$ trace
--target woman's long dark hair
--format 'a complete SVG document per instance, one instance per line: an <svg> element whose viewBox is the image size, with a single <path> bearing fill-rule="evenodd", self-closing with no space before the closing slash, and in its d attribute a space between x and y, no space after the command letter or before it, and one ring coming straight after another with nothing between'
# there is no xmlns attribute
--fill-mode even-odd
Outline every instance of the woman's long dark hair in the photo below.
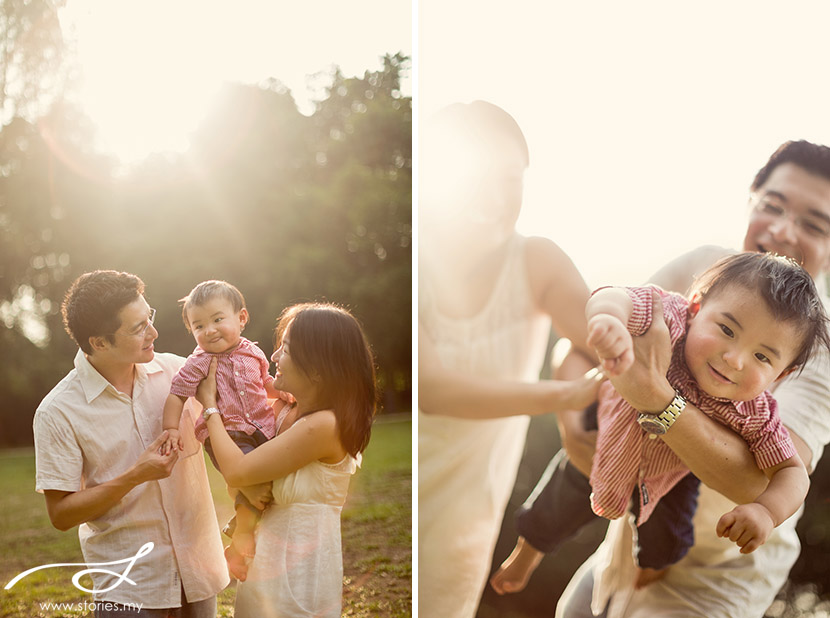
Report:
<svg viewBox="0 0 830 618"><path fill-rule="evenodd" d="M290 354L294 363L309 376L316 374L320 379L322 401L333 409L336 417L341 443L353 457L362 452L369 442L372 422L375 415L377 398L374 361L370 346L362 329L355 317L344 308L328 303L302 303L286 308L280 316L275 333L275 341L278 346L290 325Z"/></svg>

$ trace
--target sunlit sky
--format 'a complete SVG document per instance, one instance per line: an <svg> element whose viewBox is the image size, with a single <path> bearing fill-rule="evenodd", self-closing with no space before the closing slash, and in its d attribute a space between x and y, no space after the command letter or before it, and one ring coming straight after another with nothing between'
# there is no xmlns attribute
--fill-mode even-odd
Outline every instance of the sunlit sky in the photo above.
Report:
<svg viewBox="0 0 830 618"><path fill-rule="evenodd" d="M310 114L328 82L310 76L329 73L336 64L346 76L362 76L364 71L380 69L383 54L412 53L412 7L409 1L368 0L277 3L271 0L239 0L232 2L213 0L69 0L60 20L66 34L75 40L83 76L82 103L99 127L103 147L116 152L123 161L135 161L152 151L181 151L187 148L187 136L198 124L223 80L256 83L273 76L289 87L302 113ZM411 95L411 70L402 84L402 94Z"/></svg>
<svg viewBox="0 0 830 618"><path fill-rule="evenodd" d="M827 26L830 22L830 4L819 0L786 3L742 0L727 2L708 0L683 4L654 1L543 2L516 0L507 3L484 0L419 0L418 95L422 119L448 103L484 99L501 106L515 117L528 139L531 161L519 231L551 237L572 257L590 285L639 283L669 259L704 243L739 248L746 227L748 187L757 171L784 140L801 138L830 145L830 82L827 78Z"/></svg>

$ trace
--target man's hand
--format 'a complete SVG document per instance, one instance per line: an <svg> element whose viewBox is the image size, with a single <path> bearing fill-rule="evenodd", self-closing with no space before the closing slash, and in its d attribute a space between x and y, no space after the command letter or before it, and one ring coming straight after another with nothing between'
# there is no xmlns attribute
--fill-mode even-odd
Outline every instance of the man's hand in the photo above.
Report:
<svg viewBox="0 0 830 618"><path fill-rule="evenodd" d="M169 453L163 454L160 452L163 445L168 441L169 435L169 431L164 431L139 457L132 469L136 477L136 484L159 479L166 478L171 474L173 467L177 461L179 452L178 449L171 449Z"/></svg>
<svg viewBox="0 0 830 618"><path fill-rule="evenodd" d="M575 467L587 477L590 477L593 456L596 448L597 430L585 430L583 423L583 412L580 410L563 413L558 415L558 424L562 445L566 449L569 458Z"/></svg>
<svg viewBox="0 0 830 618"><path fill-rule="evenodd" d="M626 371L634 361L632 338L625 325L617 317L606 314L600 314L591 318L587 325L588 331L586 343L589 347L594 348L601 361L601 367L609 377L619 375Z"/></svg>
<svg viewBox="0 0 830 618"><path fill-rule="evenodd" d="M671 358L671 341L669 331L664 319L662 301L656 292L652 292L652 324L643 335L632 338L633 342L634 362L624 374L611 377L611 382L619 394L635 409L647 413L658 413L664 410L674 397L675 392L667 380L666 376Z"/></svg>
<svg viewBox="0 0 830 618"><path fill-rule="evenodd" d="M741 547L740 553L747 554L752 552L765 543L774 527L773 517L767 508L756 502L738 506L722 516L718 522L716 530L719 537L726 537Z"/></svg>

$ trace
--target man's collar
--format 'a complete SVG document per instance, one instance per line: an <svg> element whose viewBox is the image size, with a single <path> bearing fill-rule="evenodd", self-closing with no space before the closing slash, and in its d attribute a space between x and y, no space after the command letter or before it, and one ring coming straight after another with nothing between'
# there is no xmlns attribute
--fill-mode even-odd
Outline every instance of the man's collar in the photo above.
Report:
<svg viewBox="0 0 830 618"><path fill-rule="evenodd" d="M87 402L90 403L98 397L109 385L115 392L116 390L97 370L90 362L83 351L79 348L74 360L74 364L78 374ZM162 368L154 358L151 362L145 363L135 365L135 379L137 383L143 383L148 375L162 371Z"/></svg>

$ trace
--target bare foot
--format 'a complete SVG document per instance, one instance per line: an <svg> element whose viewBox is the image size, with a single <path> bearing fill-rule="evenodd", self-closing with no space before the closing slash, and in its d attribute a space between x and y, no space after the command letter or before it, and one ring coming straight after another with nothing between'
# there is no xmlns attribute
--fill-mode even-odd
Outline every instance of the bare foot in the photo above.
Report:
<svg viewBox="0 0 830 618"><path fill-rule="evenodd" d="M640 589L652 583L661 579L666 575L668 568L659 569L645 568L639 568L635 588Z"/></svg>
<svg viewBox="0 0 830 618"><path fill-rule="evenodd" d="M535 549L520 536L512 553L501 565L498 570L490 579L490 584L496 593L500 595L519 592L525 588L531 576L545 554Z"/></svg>
<svg viewBox="0 0 830 618"><path fill-rule="evenodd" d="M255 554L255 538L253 533L248 533L237 530L234 535L231 544L225 548L224 554L231 574L240 581L245 581L247 577L248 567Z"/></svg>

